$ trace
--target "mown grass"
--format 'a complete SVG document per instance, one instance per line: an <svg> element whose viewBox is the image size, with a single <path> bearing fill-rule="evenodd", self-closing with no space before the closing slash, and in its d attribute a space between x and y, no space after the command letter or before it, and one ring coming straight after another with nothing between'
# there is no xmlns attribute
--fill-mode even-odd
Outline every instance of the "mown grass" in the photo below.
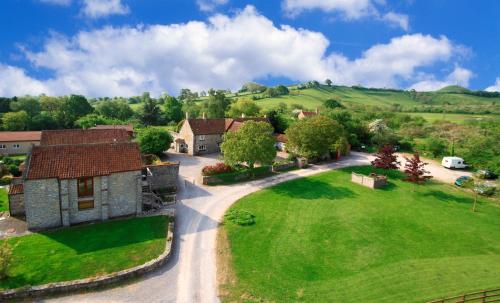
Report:
<svg viewBox="0 0 500 303"><path fill-rule="evenodd" d="M34 234L6 240L14 247L12 264L8 272L8 277L0 281L0 288L3 289L85 278L113 272L133 267L144 263L160 255L164 251L169 218L164 216L151 217L112 221L89 225L85 225Z"/></svg>
<svg viewBox="0 0 500 303"><path fill-rule="evenodd" d="M231 250L230 261L235 278L222 284L219 289L225 302L421 302L465 292L498 287L500 282L500 206L482 199L476 213L471 213L472 197L452 186L436 183L418 186L401 181L399 172L391 173L389 186L381 190L373 190L350 182L350 171L369 173L370 167L357 167L330 172L307 178L291 181L247 196L234 205L231 209L246 210L256 216L256 224L242 227L228 222L223 227L228 234Z"/></svg>
<svg viewBox="0 0 500 303"><path fill-rule="evenodd" d="M8 195L7 190L3 188L0 188L0 212L4 211L8 211L9 210Z"/></svg>

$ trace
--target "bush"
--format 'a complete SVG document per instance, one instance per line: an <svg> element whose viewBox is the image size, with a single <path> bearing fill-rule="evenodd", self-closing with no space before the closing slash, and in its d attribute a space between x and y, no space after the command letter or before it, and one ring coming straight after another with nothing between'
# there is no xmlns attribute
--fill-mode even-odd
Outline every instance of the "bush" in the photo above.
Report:
<svg viewBox="0 0 500 303"><path fill-rule="evenodd" d="M5 239L2 244L0 246L0 279L3 279L7 277L8 273L7 274L10 264L11 264L13 248L11 246Z"/></svg>
<svg viewBox="0 0 500 303"><path fill-rule="evenodd" d="M228 221L241 226L246 226L253 225L255 222L255 216L251 213L247 211L243 210L236 210L232 209L227 212L224 217L225 222L227 222Z"/></svg>
<svg viewBox="0 0 500 303"><path fill-rule="evenodd" d="M233 172L233 169L229 166L223 163L218 163L215 165L211 166L207 166L203 167L202 171L202 175L205 176L211 176L225 173L229 173Z"/></svg>
<svg viewBox="0 0 500 303"><path fill-rule="evenodd" d="M152 154L161 155L164 151L168 149L173 141L172 136L168 132L158 128L151 127L147 127L139 132L138 139L142 153L147 154Z"/></svg>

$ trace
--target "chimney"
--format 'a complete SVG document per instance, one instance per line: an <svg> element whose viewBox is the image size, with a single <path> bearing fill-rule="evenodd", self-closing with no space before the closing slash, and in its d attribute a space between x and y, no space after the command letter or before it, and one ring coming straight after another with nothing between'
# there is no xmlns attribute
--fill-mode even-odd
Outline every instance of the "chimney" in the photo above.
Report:
<svg viewBox="0 0 500 303"><path fill-rule="evenodd" d="M206 114L204 111L202 114L202 118L205 119L206 119Z"/></svg>
<svg viewBox="0 0 500 303"><path fill-rule="evenodd" d="M319 108L317 107L315 111L316 114L319 114Z"/></svg>
<svg viewBox="0 0 500 303"><path fill-rule="evenodd" d="M189 118L189 113L187 112L185 112L185 119L188 120Z"/></svg>
<svg viewBox="0 0 500 303"><path fill-rule="evenodd" d="M245 114L243 112L241 115L241 118L245 118Z"/></svg>

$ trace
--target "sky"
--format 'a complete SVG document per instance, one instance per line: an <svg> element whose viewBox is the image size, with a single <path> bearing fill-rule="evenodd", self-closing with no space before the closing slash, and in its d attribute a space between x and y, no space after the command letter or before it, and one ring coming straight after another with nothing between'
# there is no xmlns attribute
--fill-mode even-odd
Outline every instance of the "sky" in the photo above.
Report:
<svg viewBox="0 0 500 303"><path fill-rule="evenodd" d="M200 91L211 88L238 90L245 82L254 81L267 85L291 84L313 80L323 82L328 78L338 85L362 85L368 87L412 89L429 92L449 85L459 85L475 90L500 91L500 1L494 0L275 0L246 1L234 0L0 0L0 96L81 94L91 97L135 96L147 91L155 96L165 93L176 96L182 87Z"/></svg>

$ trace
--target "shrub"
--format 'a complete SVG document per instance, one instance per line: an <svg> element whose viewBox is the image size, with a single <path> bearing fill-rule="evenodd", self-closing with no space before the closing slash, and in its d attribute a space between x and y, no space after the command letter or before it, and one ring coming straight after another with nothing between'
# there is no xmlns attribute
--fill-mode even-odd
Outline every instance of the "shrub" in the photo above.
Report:
<svg viewBox="0 0 500 303"><path fill-rule="evenodd" d="M225 214L224 219L226 222L228 221L241 226L246 226L253 225L255 222L255 216L251 213L247 211L243 210L236 210L232 209Z"/></svg>
<svg viewBox="0 0 500 303"><path fill-rule="evenodd" d="M205 176L211 176L219 174L228 173L234 172L233 171L233 169L229 166L223 163L218 163L215 165L211 166L207 166L203 167L202 171L202 175Z"/></svg>
<svg viewBox="0 0 500 303"><path fill-rule="evenodd" d="M7 277L7 272L11 263L12 257L13 248L11 246L5 239L2 244L0 246L0 279L3 279Z"/></svg>

